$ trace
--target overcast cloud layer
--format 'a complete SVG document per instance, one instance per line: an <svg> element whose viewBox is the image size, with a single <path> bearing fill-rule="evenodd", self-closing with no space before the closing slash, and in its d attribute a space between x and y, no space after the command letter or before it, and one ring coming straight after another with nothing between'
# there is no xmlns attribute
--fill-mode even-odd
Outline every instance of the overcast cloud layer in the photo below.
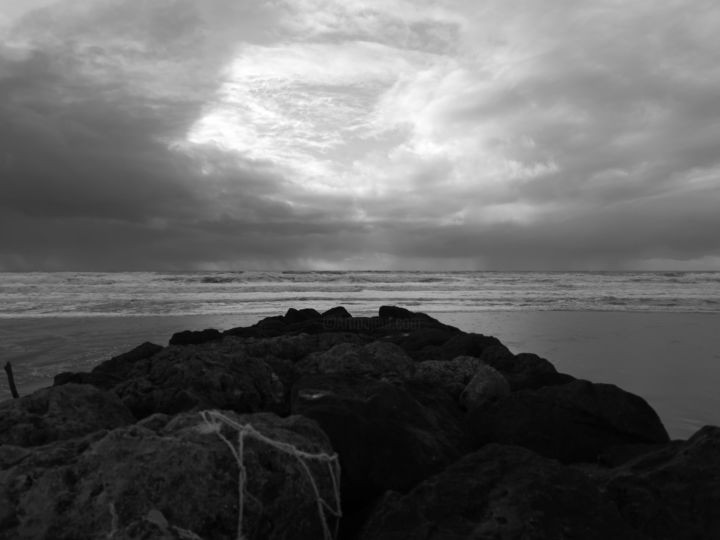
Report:
<svg viewBox="0 0 720 540"><path fill-rule="evenodd" d="M462 269L720 269L720 8L714 0L653 1L417 0L0 0L0 270L329 269L361 268Z"/></svg>

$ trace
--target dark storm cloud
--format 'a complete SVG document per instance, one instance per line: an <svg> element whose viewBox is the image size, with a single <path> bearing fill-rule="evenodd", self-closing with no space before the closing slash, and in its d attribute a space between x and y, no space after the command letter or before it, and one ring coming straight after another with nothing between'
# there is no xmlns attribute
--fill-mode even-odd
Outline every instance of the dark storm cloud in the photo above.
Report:
<svg viewBox="0 0 720 540"><path fill-rule="evenodd" d="M179 82L173 72L168 81L157 81L150 72L158 61L157 39L172 48L185 31L192 33L199 29L185 27L167 33L166 39L154 28L138 42L131 42L124 33L122 49L138 43L151 49L125 73L102 73L106 64L126 62L117 50L85 51L62 39L60 48L41 47L47 36L42 34L27 50L0 58L0 95L4 96L0 111L0 150L2 234L0 269L122 268L180 267L228 258L284 257L289 248L282 236L297 237L306 228L315 233L324 226L299 222L303 214L284 202L284 180L273 171L272 165L248 161L211 147L195 147L191 151L168 143L182 137L216 88L210 79L225 63L215 55L210 66L205 61L185 91L172 85ZM133 11L126 6L122 13L83 12L82 23L134 24L122 18ZM24 22L24 29L45 30L41 13ZM157 86L157 91L137 92L144 86ZM59 30L48 22L55 41ZM319 211L312 217L324 219ZM165 59L167 46L160 51Z"/></svg>
<svg viewBox="0 0 720 540"><path fill-rule="evenodd" d="M720 10L710 1L622 4L606 1L589 4L564 1L545 7L536 2L440 2L304 0L271 3L175 0L153 2L61 0L29 4L0 0L0 243L0 270L337 267L366 266L490 268L623 268L719 261L720 142L720 54L715 44Z"/></svg>

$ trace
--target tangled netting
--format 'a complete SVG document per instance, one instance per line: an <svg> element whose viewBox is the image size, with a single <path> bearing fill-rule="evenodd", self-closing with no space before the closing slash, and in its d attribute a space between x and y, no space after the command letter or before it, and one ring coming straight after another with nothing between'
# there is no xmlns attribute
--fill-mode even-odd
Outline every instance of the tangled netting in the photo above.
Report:
<svg viewBox="0 0 720 540"><path fill-rule="evenodd" d="M332 540L337 537L338 526L341 515L340 496L340 466L337 454L330 454L322 452L312 453L304 451L291 444L269 438L258 431L249 423L243 424L238 422L218 411L202 411L200 414L208 431L213 432L223 441L230 450L238 466L238 501L237 540L246 540L243 531L243 522L244 502L247 495L246 490L247 470L244 463L244 446L246 438L252 438L276 450L290 455L296 458L301 471L305 473L314 493L319 517L323 531L323 540ZM332 484L334 501L330 503L322 497L317 483L311 472L308 462L319 462L327 465ZM231 442L222 432L222 425L226 426L237 431L237 439L235 443ZM335 518L332 530L327 520L330 516Z"/></svg>

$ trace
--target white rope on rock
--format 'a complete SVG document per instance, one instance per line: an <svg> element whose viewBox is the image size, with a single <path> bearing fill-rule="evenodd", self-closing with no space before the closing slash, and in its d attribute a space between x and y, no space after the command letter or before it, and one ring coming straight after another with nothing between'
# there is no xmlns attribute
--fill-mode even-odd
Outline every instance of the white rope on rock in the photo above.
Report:
<svg viewBox="0 0 720 540"><path fill-rule="evenodd" d="M339 519L342 515L340 501L340 466L337 454L329 454L324 452L312 453L304 451L291 444L269 438L261 433L249 423L243 425L217 410L200 411L207 432L215 432L230 450L238 466L238 503L237 540L246 540L242 531L245 498L250 495L246 492L247 470L244 463L244 438L249 437L296 458L301 469L307 477L314 493L319 517L323 530L323 540L334 540L337 536ZM308 465L312 461L319 462L327 464L332 484L334 499L332 504L322 497L316 481ZM237 431L237 441L234 445L222 432L223 424ZM332 532L328 522L328 514L336 519Z"/></svg>

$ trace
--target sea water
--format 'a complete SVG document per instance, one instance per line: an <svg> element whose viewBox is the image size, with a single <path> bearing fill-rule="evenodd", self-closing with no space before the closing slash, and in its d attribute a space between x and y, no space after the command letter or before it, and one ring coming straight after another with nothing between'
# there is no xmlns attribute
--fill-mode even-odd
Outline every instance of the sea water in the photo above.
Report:
<svg viewBox="0 0 720 540"><path fill-rule="evenodd" d="M534 352L549 359L559 370L594 381L612 383L643 396L656 408L673 436L685 438L704 423L720 424L720 272L708 272L252 272L176 273L0 273L0 364L11 360L22 395L52 383L52 377L60 371L85 370L146 340L164 344L175 331L213 327L221 329L250 325L265 316L285 313L288 307L325 309L342 304L354 315L374 315L380 305L394 304L430 314L465 331L495 335L515 352ZM0 376L0 400L10 397L6 381Z"/></svg>
<svg viewBox="0 0 720 540"><path fill-rule="evenodd" d="M720 313L720 272L584 272L578 273L546 272L231 272L224 273L0 273L0 318L33 317L77 317L174 315L274 314L291 306L312 306L321 309L341 304L359 313L375 312L380 304L397 304L432 313L499 311L613 311Z"/></svg>

